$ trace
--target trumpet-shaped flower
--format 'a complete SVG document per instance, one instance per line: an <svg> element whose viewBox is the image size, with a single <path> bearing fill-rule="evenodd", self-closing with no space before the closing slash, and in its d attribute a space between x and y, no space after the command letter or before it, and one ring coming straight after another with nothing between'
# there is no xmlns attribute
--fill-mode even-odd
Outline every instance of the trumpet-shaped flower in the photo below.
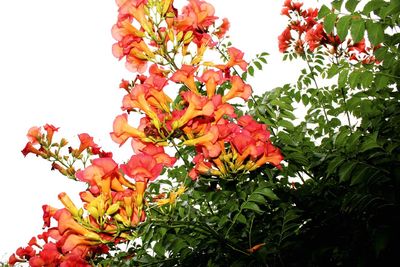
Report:
<svg viewBox="0 0 400 267"><path fill-rule="evenodd" d="M162 164L157 162L152 156L144 154L139 154L137 155L133 155L130 159L126 164L121 164L120 167L125 174L132 178L137 182L142 181L152 181L157 178L160 174L163 168Z"/></svg>
<svg viewBox="0 0 400 267"><path fill-rule="evenodd" d="M178 129L184 125L190 120L198 116L211 116L215 109L213 102L206 97L196 95L196 94L190 91L182 92L182 96L187 103L189 104L182 116L177 120L172 123L173 129Z"/></svg>
<svg viewBox="0 0 400 267"><path fill-rule="evenodd" d="M214 96L216 89L217 85L221 85L225 80L223 77L223 75L222 71L218 70L218 71L211 70L209 69L204 72L202 76L197 79L205 84L208 98L212 98L212 96Z"/></svg>
<svg viewBox="0 0 400 267"><path fill-rule="evenodd" d="M246 102L252 93L252 89L250 85L244 83L242 79L238 76L236 76L236 75L231 77L232 88L229 91L229 92L222 97L222 102L226 102L233 98L238 97L239 97L245 100Z"/></svg>
<svg viewBox="0 0 400 267"><path fill-rule="evenodd" d="M198 94L198 90L194 80L195 72L197 71L197 67L196 67L189 65L182 65L181 69L177 70L171 77L170 80L175 82L178 83L182 83L186 85L191 91L197 94Z"/></svg>
<svg viewBox="0 0 400 267"><path fill-rule="evenodd" d="M111 137L113 141L121 145L125 143L127 139L132 138L146 139L146 134L143 132L133 127L128 124L128 119L127 114L123 114L116 117L113 124L113 132L111 133Z"/></svg>

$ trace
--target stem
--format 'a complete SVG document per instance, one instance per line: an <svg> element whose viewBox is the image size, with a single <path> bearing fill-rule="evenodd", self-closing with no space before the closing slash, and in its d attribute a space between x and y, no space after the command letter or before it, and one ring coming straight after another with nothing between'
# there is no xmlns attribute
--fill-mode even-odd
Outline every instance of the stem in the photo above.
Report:
<svg viewBox="0 0 400 267"><path fill-rule="evenodd" d="M183 157L176 144L173 139L172 137L170 140L170 141L177 152L179 156L183 161L185 165L187 168L188 170L190 166L190 165L188 161Z"/></svg>
<svg viewBox="0 0 400 267"><path fill-rule="evenodd" d="M248 240L249 244L249 248L252 248L252 237L251 239L252 233L252 228L255 216L254 218L254 215L251 219L250 227L249 232L249 242Z"/></svg>

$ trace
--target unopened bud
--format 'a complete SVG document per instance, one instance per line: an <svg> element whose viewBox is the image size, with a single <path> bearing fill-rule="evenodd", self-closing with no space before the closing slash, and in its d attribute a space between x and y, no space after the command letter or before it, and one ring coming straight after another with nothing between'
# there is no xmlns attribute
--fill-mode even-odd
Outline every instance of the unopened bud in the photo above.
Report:
<svg viewBox="0 0 400 267"><path fill-rule="evenodd" d="M111 215L118 211L119 209L119 203L114 203L116 204L112 204L107 210L106 213L107 215Z"/></svg>

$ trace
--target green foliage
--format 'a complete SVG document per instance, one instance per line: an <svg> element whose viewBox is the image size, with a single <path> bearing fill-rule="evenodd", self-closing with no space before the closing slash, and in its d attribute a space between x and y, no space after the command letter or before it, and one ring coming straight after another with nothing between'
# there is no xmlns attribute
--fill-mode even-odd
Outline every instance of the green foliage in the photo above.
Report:
<svg viewBox="0 0 400 267"><path fill-rule="evenodd" d="M397 260L396 249L399 236L400 180L400 98L398 88L400 80L399 46L400 34L390 31L399 24L400 1L371 0L360 10L357 0L334 0L331 7L322 6L317 17L324 19L326 32L336 32L342 40L350 35L355 43L366 37L374 45L382 44L374 53L380 64L351 63L345 60L328 60L326 52L316 49L313 54L285 54L284 59L300 57L307 63L307 68L301 71L297 84L287 84L248 100L249 112L260 121L269 125L272 140L281 150L286 160L281 171L267 166L250 173L219 180L202 177L195 183L188 179L188 168L184 166L168 170L168 176L188 185L188 189L175 203L150 208L149 220L139 226L138 233L140 241L129 244L129 249L99 263L110 267L123 260L125 266L333 266L388 266ZM241 77L255 76L255 70L261 70L268 54L260 53ZM173 184L165 180L160 180L152 185L150 198L155 196L163 188L172 188ZM180 150L180 156L188 162L194 151ZM298 116L297 110L305 110L304 116Z"/></svg>

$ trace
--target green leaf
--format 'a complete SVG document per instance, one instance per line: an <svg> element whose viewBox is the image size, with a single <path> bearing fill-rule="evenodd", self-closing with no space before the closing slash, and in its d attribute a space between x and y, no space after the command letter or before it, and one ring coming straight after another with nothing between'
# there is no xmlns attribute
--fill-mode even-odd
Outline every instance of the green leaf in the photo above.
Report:
<svg viewBox="0 0 400 267"><path fill-rule="evenodd" d="M348 73L349 73L349 69L345 69L343 70L339 73L338 82L338 87L340 88L344 88L347 81Z"/></svg>
<svg viewBox="0 0 400 267"><path fill-rule="evenodd" d="M282 120L278 121L278 126L282 127L289 130L293 130L294 129L294 125L289 121L285 120Z"/></svg>
<svg viewBox="0 0 400 267"><path fill-rule="evenodd" d="M245 202L243 206L242 204L242 209L246 209L255 211L256 212L261 213L263 212L256 203L252 202Z"/></svg>
<svg viewBox="0 0 400 267"><path fill-rule="evenodd" d="M243 214L239 214L236 219L237 221L243 224L246 224L247 223L246 218Z"/></svg>
<svg viewBox="0 0 400 267"><path fill-rule="evenodd" d="M365 24L363 19L358 18L352 20L351 29L351 35L354 43L357 43L361 41L361 40L364 36L365 28Z"/></svg>
<svg viewBox="0 0 400 267"><path fill-rule="evenodd" d="M260 194L254 193L249 196L248 201L253 202L260 204L265 204L266 202L265 198Z"/></svg>
<svg viewBox="0 0 400 267"><path fill-rule="evenodd" d="M320 19L326 16L326 15L331 13L331 10L325 5L323 5L320 9L318 13L318 18Z"/></svg>
<svg viewBox="0 0 400 267"><path fill-rule="evenodd" d="M369 20L366 23L366 27L368 35L368 38L373 45L375 46L383 42L384 38L384 31L382 25L379 23L375 23Z"/></svg>
<svg viewBox="0 0 400 267"><path fill-rule="evenodd" d="M387 17L387 16L395 13L400 11L400 1L396 0L391 0L389 5L383 9L382 8L382 13L380 14L382 17L383 18Z"/></svg>
<svg viewBox="0 0 400 267"><path fill-rule="evenodd" d="M343 1L344 0L334 0L331 4L333 8L334 8L339 11L340 11Z"/></svg>
<svg viewBox="0 0 400 267"><path fill-rule="evenodd" d="M360 81L361 72L357 70L355 71L353 71L349 76L349 83L350 87L354 89L355 87L356 89L356 87Z"/></svg>
<svg viewBox="0 0 400 267"><path fill-rule="evenodd" d="M351 19L351 15L347 15L340 18L337 23L337 33L340 39L344 41L348 33Z"/></svg>
<svg viewBox="0 0 400 267"><path fill-rule="evenodd" d="M367 70L363 72L362 71L361 78L361 82L364 88L369 88L373 81L374 76L372 72Z"/></svg>
<svg viewBox="0 0 400 267"><path fill-rule="evenodd" d="M347 161L340 166L339 170L339 174L340 182L345 182L349 180L351 173L356 166L357 164L357 162L351 161Z"/></svg>
<svg viewBox="0 0 400 267"><path fill-rule="evenodd" d="M251 66L247 68L249 69L247 70L250 75L250 76L254 76L254 68L255 67Z"/></svg>
<svg viewBox="0 0 400 267"><path fill-rule="evenodd" d="M334 173L338 168L345 160L345 159L339 156L337 157L336 157L331 161L330 161L328 165L327 172L328 176Z"/></svg>
<svg viewBox="0 0 400 267"><path fill-rule="evenodd" d="M373 1L369 1L364 7L362 12L366 15L369 15L370 13L371 12L379 9L385 6L386 5L385 1L381 0L371 0Z"/></svg>
<svg viewBox="0 0 400 267"><path fill-rule="evenodd" d="M357 6L360 1L361 0L348 0L345 5L345 7L349 12L353 13Z"/></svg>
<svg viewBox="0 0 400 267"><path fill-rule="evenodd" d="M165 252L165 249L161 242L156 242L153 248L154 252L158 255L160 256L164 256Z"/></svg>
<svg viewBox="0 0 400 267"><path fill-rule="evenodd" d="M326 15L323 25L326 32L329 34L332 32L336 21L337 15L333 13L329 13L331 14Z"/></svg>
<svg viewBox="0 0 400 267"><path fill-rule="evenodd" d="M305 94L301 96L301 101L302 101L304 106L305 106L309 105L307 104L310 103L310 97L309 99L308 95Z"/></svg>
<svg viewBox="0 0 400 267"><path fill-rule="evenodd" d="M351 182L350 185L352 186L358 184L364 180L365 181L368 179L371 168L361 166L360 164L354 172L353 170L353 174L351 178Z"/></svg>
<svg viewBox="0 0 400 267"><path fill-rule="evenodd" d="M378 145L377 140L378 132L374 132L373 134L367 136L367 138L363 141L361 145L360 152L364 152L368 150L376 148L380 148L382 146Z"/></svg>
<svg viewBox="0 0 400 267"><path fill-rule="evenodd" d="M260 194L272 200L276 200L279 199L273 191L269 188L265 187L266 188L258 188L253 192L256 193Z"/></svg>
<svg viewBox="0 0 400 267"><path fill-rule="evenodd" d="M262 70L262 66L260 62L256 61L254 61L254 65L260 70Z"/></svg>

